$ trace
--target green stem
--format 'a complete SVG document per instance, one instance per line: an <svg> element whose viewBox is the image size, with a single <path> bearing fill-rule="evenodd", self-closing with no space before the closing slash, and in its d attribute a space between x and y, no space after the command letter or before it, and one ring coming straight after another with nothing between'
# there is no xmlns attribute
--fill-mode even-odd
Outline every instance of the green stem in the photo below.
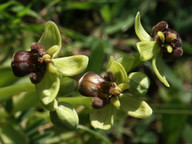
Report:
<svg viewBox="0 0 192 144"><path fill-rule="evenodd" d="M103 140L103 142L105 142L107 144L112 144L112 142L105 136L103 134L89 128L82 125L78 125L78 128L88 132L94 135Z"/></svg>
<svg viewBox="0 0 192 144"><path fill-rule="evenodd" d="M82 105L84 105L86 107L91 108L91 102L92 104L91 100L92 102L92 97L76 96L78 97L59 97L58 100L60 102L65 102L69 103L75 107Z"/></svg>
<svg viewBox="0 0 192 144"><path fill-rule="evenodd" d="M35 90L35 86L31 83L25 83L23 84L18 84L14 85L1 88L0 89L0 102L4 101L11 98L13 95L23 92L29 91L33 91Z"/></svg>

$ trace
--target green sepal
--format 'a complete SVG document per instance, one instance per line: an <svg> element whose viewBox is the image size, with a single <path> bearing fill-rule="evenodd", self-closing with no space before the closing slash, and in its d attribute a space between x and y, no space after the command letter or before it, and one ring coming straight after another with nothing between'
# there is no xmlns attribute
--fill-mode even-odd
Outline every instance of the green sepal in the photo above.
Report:
<svg viewBox="0 0 192 144"><path fill-rule="evenodd" d="M153 58L152 61L152 65L155 73L158 78L166 87L170 87L169 83L168 83L166 78L164 74L163 66L162 55L158 55L158 56Z"/></svg>
<svg viewBox="0 0 192 144"><path fill-rule="evenodd" d="M62 102L63 103L59 103L58 108L57 106L56 111L54 111L50 112L50 117L52 122L57 126L67 128L69 130L76 130L78 126L79 122L79 119L76 111L75 110L70 104Z"/></svg>
<svg viewBox="0 0 192 144"><path fill-rule="evenodd" d="M152 109L151 108L146 102L139 98L131 95L121 95L119 99L120 99L121 107L122 110L124 111L130 116L137 118L146 118L150 116L151 116L152 112Z"/></svg>
<svg viewBox="0 0 192 144"><path fill-rule="evenodd" d="M47 71L44 76L42 80L37 84L35 85L36 87L37 92L39 97L41 101L44 105L48 105L49 103L53 102L57 95L60 87L60 80L58 76L56 74L52 73L51 73Z"/></svg>
<svg viewBox="0 0 192 144"><path fill-rule="evenodd" d="M63 75L68 76L73 76L79 74L85 70L88 64L88 57L83 55L74 55L76 56L72 56L61 58L56 58L51 60L52 63L57 70L57 71Z"/></svg>
<svg viewBox="0 0 192 144"><path fill-rule="evenodd" d="M106 130L110 129L113 124L114 121L115 111L116 113L115 109L116 109L113 105L109 104L108 105L100 109L93 109L90 113L90 117L91 125L95 128Z"/></svg>
<svg viewBox="0 0 192 144"><path fill-rule="evenodd" d="M140 60L143 61L147 61L154 57L155 56L159 53L160 49L158 45L155 41L150 41L146 42L139 42L136 44L138 51L140 55Z"/></svg>
<svg viewBox="0 0 192 144"><path fill-rule="evenodd" d="M54 22L50 21L46 23L45 27L44 32L41 37L39 41L39 43L43 44L44 48L47 50L53 46L56 45L58 45L58 49L55 52L52 57L53 57L53 58L57 56L61 48L61 44L62 44L61 40L61 36L58 28Z"/></svg>
<svg viewBox="0 0 192 144"><path fill-rule="evenodd" d="M126 55L126 56L118 58L116 61L117 62L119 62L124 68L127 73L131 70L135 60L134 56L130 55Z"/></svg>
<svg viewBox="0 0 192 144"><path fill-rule="evenodd" d="M124 68L120 63L116 62L112 56L111 56L107 67L107 71L110 72L111 72L115 75L116 81L117 84L124 83L128 82L127 81L127 74Z"/></svg>
<svg viewBox="0 0 192 144"><path fill-rule="evenodd" d="M128 83L130 87L129 89L132 94L135 95L145 95L147 92L150 85L150 80L147 75L141 72L132 72L134 73L130 73L128 77Z"/></svg>
<svg viewBox="0 0 192 144"><path fill-rule="evenodd" d="M140 17L140 12L138 12L135 18L135 30L136 34L141 41L151 41L152 39L150 35L146 32L141 24Z"/></svg>

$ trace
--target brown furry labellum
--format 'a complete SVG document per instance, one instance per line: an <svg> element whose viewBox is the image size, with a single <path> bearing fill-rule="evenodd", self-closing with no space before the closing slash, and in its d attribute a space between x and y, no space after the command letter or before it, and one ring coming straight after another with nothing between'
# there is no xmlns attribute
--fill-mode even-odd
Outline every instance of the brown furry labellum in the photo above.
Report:
<svg viewBox="0 0 192 144"><path fill-rule="evenodd" d="M36 83L40 82L43 77L45 72L45 68L46 64L43 61L42 57L45 53L46 54L45 50L42 44L36 42L31 45L31 51L27 51L21 50L23 51L18 51L13 55L11 65L14 75L18 77L21 77L26 75L29 74L31 82L35 84Z"/></svg>

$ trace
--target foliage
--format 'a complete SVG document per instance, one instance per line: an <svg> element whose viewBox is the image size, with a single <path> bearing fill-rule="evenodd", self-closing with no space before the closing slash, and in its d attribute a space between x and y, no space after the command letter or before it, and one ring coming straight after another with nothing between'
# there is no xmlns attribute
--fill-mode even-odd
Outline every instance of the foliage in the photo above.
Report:
<svg viewBox="0 0 192 144"><path fill-rule="evenodd" d="M192 53L191 44L191 1L174 1L126 0L85 0L81 1L69 0L62 1L58 0L48 1L45 0L41 1L33 0L29 1L15 0L2 0L0 6L0 72L0 143L32 143L30 144L43 143L48 144L55 143L70 144L75 143L79 144L90 143L126 143L135 144L139 143L154 144L159 143L170 144L191 143L192 126L191 119L191 96L192 74L192 61L190 57ZM61 39L56 38L58 47L52 47L54 39L46 40L46 49L53 58L56 67L61 67L61 61L67 61L66 68L69 63L73 65L74 61L70 59L71 55L86 55L89 57L89 62L85 71L80 70L81 74L74 76L68 75L75 71L72 69L68 69L69 73L65 73L64 68L58 70L60 76L38 84L45 86L46 83L60 81L60 85L57 85L58 94L57 98L58 102L70 103L79 115L79 125L77 131L70 131L63 127L58 127L53 125L50 119L50 109L55 108L51 105L43 106L36 93L36 87L29 80L27 76L20 78L15 77L12 72L10 65L12 55L19 50L28 50L33 42L37 42L43 33L47 21L54 21L58 28L61 34ZM131 87L123 85L118 86L124 90L123 93L130 93L137 95L137 99L141 99L146 101L153 111L152 116L146 119L138 119L129 117L119 109L115 116L120 118L115 120L110 130L96 130L91 127L89 119L91 108L91 97L82 97L75 89L77 85L76 81L86 72L91 71L102 75L108 69L113 70L113 66L109 62L111 55L115 59L115 63L121 64L120 68L123 67L127 74L117 79L119 85L124 79L133 84ZM140 19L144 33L151 34L153 25L160 21L164 20L179 33L183 42L182 47L184 51L184 55L180 58L171 62L164 61L163 69L166 80L171 88L166 88L156 77L158 71L153 71L153 67L159 68L157 59L152 61L148 60L153 57L151 56L143 63L137 52L141 47L146 45L145 39L137 38L138 32L135 33L134 22L135 16L140 10ZM125 97L119 102L126 103L126 99L133 100L132 97ZM135 80L138 71L146 74L139 77ZM65 108L65 106L73 112L69 105L63 104ZM156 45L151 40L150 47ZM79 57L75 56L75 61L79 61ZM148 88L148 84L150 78L150 86ZM54 74L49 72L48 76ZM60 52L56 50L61 48ZM42 37L40 41L44 41ZM109 105L106 108L113 106Z"/></svg>

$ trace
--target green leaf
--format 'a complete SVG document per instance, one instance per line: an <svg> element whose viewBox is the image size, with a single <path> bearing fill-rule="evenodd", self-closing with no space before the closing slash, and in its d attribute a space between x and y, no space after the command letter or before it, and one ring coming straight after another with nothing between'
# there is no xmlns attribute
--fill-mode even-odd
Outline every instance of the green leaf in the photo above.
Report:
<svg viewBox="0 0 192 144"><path fill-rule="evenodd" d="M120 63L116 62L112 56L111 56L107 67L107 71L110 72L111 72L115 75L116 79L116 83L118 84L123 83L127 83L127 74L124 68Z"/></svg>
<svg viewBox="0 0 192 144"><path fill-rule="evenodd" d="M111 16L112 18L111 13L111 12L110 8L108 4L105 5L104 4L100 10L100 13L102 17L105 22L105 23L109 24L111 20Z"/></svg>
<svg viewBox="0 0 192 144"><path fill-rule="evenodd" d="M27 110L32 107L36 106L39 102L38 96L37 95L35 91L33 92L26 92L22 93L18 96L13 99L13 105L14 105L13 109L13 113L17 112L18 111L23 111Z"/></svg>
<svg viewBox="0 0 192 144"><path fill-rule="evenodd" d="M188 119L188 115L184 113L180 114L169 113L167 114L163 114L162 117L161 121L162 123L162 143L165 144L175 144L179 143L179 142L181 135L183 129L185 124L186 124ZM173 99L168 103L166 104L170 105L168 104L174 105L176 105L185 104L180 101L182 100L177 99ZM179 111L178 110L174 108L170 108L164 111L167 112L173 110L175 112Z"/></svg>
<svg viewBox="0 0 192 144"><path fill-rule="evenodd" d="M83 55L75 55L77 56L72 56L68 57L60 58L53 59L51 60L55 68L57 68L57 71L62 74L66 76L73 76L79 74L84 71L87 66L88 62L88 57Z"/></svg>
<svg viewBox="0 0 192 144"><path fill-rule="evenodd" d="M135 19L135 30L136 34L141 41L151 41L152 39L150 35L146 32L141 24L140 17L140 12L138 12Z"/></svg>
<svg viewBox="0 0 192 144"><path fill-rule="evenodd" d="M120 99L121 107L127 114L133 117L138 118L146 118L150 116L151 116L152 112L152 110L148 104L144 101L141 99L137 97L135 97L131 95L121 95L119 99Z"/></svg>
<svg viewBox="0 0 192 144"><path fill-rule="evenodd" d="M89 43L90 46L87 46L91 48L91 55L89 57L89 62L88 66L86 70L87 72L89 71L93 71L97 73L99 73L102 66L105 61L105 54L106 56L105 50L106 50L109 48L107 47L106 46L107 41L103 41L97 38L93 37L92 38L91 37L87 43Z"/></svg>
<svg viewBox="0 0 192 144"><path fill-rule="evenodd" d="M146 61L152 58L158 54L160 50L160 49L158 45L155 41L150 41L146 42L139 42L136 44L138 51L140 55L140 60L142 61Z"/></svg>
<svg viewBox="0 0 192 144"><path fill-rule="evenodd" d="M124 32L126 31L133 25L134 21L134 17L135 16L131 15L126 18L121 19L121 18L116 21L115 24L108 26L104 29L104 33L105 33L109 35L113 34L117 32Z"/></svg>
<svg viewBox="0 0 192 144"><path fill-rule="evenodd" d="M128 79L128 83L130 87L129 89L132 94L135 95L145 95L147 92L150 85L150 80L147 75L141 72L134 72L130 74L129 73Z"/></svg>
<svg viewBox="0 0 192 144"><path fill-rule="evenodd" d="M34 84L31 83L31 82L29 83L16 84L9 86L0 88L0 102L5 101L11 98L13 95L18 94L22 92L31 91L35 91L35 87Z"/></svg>
<svg viewBox="0 0 192 144"><path fill-rule="evenodd" d="M152 65L155 73L158 78L166 87L170 87L169 83L168 83L166 78L164 74L163 65L162 57L163 56L159 55L158 56L152 59Z"/></svg>
<svg viewBox="0 0 192 144"><path fill-rule="evenodd" d="M90 116L91 124L94 128L98 128L101 129L106 130L110 129L113 124L114 120L114 116L116 111L115 112L115 107L112 106L114 105L109 104L103 108L99 109L94 109L90 112Z"/></svg>
<svg viewBox="0 0 192 144"><path fill-rule="evenodd" d="M45 27L44 32L41 37L39 41L39 43L43 44L43 45L45 48L47 50L53 46L55 45L59 45L58 46L57 52L56 50L55 52L52 57L53 57L53 58L57 56L61 48L61 38L59 30L55 23L51 21L50 21L46 23Z"/></svg>
<svg viewBox="0 0 192 144"><path fill-rule="evenodd" d="M56 110L57 111L50 112L51 120L54 124L60 127L62 126L70 130L74 130L78 128L77 127L79 123L79 119L76 111L75 110L70 104L62 102L63 103L60 103Z"/></svg>
<svg viewBox="0 0 192 144"><path fill-rule="evenodd" d="M36 84L36 89L38 94L40 98L40 99L44 105L48 105L49 103L53 102L57 95L60 87L60 80L57 75L49 72L46 72L43 79L39 82L41 83Z"/></svg>
<svg viewBox="0 0 192 144"><path fill-rule="evenodd" d="M24 134L19 126L11 124L12 123L6 123L8 124L4 124L1 128L1 143L2 141L6 144L21 144L22 141L22 144L27 144L28 142L28 140L25 134Z"/></svg>

